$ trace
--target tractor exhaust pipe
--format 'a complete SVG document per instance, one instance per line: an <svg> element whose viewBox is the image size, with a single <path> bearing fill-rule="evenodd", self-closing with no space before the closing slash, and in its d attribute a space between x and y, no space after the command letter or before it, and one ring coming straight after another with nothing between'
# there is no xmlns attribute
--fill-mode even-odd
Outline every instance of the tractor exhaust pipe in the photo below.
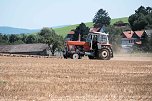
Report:
<svg viewBox="0 0 152 101"><path fill-rule="evenodd" d="M78 42L79 41L81 41L81 35L79 34Z"/></svg>

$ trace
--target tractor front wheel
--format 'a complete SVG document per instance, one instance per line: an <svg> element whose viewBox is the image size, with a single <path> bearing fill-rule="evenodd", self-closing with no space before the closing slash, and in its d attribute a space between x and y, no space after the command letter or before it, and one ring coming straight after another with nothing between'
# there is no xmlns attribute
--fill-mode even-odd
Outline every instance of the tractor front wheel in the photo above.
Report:
<svg viewBox="0 0 152 101"><path fill-rule="evenodd" d="M63 55L64 59L67 59L67 56L65 55Z"/></svg>
<svg viewBox="0 0 152 101"><path fill-rule="evenodd" d="M76 53L72 55L71 58L74 59L80 59L80 58L79 54Z"/></svg>
<svg viewBox="0 0 152 101"><path fill-rule="evenodd" d="M94 59L94 56L88 56L89 59Z"/></svg>

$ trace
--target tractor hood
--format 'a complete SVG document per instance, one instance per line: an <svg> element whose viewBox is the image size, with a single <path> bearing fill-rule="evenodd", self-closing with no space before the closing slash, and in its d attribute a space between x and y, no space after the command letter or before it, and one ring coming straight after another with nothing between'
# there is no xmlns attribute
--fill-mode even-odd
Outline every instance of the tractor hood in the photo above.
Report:
<svg viewBox="0 0 152 101"><path fill-rule="evenodd" d="M70 45L82 45L83 46L87 44L87 42L83 41L67 41L67 44Z"/></svg>

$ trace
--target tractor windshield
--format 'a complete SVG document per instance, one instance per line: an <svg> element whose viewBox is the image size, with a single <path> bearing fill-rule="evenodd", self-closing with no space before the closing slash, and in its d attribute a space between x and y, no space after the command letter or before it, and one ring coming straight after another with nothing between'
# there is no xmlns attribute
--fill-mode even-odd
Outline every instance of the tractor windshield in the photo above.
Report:
<svg viewBox="0 0 152 101"><path fill-rule="evenodd" d="M92 38L92 34L88 34L87 39L86 37L86 42L91 42Z"/></svg>
<svg viewBox="0 0 152 101"><path fill-rule="evenodd" d="M108 36L104 34L96 33L91 33L89 34L88 35L86 41L87 42L91 43L93 40L95 42L96 41L100 43L105 44L109 43L108 38Z"/></svg>
<svg viewBox="0 0 152 101"><path fill-rule="evenodd" d="M101 42L103 44L107 44L108 43L108 39L107 35L99 35L97 40L99 41L97 42Z"/></svg>

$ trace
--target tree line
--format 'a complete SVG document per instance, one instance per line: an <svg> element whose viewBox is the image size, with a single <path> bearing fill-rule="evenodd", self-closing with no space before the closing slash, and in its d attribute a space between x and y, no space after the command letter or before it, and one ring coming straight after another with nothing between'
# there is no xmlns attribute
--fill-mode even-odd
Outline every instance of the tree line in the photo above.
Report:
<svg viewBox="0 0 152 101"><path fill-rule="evenodd" d="M122 21L115 22L113 25L110 25L111 19L108 13L106 10L100 9L98 11L95 15L93 19L93 23L94 23L93 27L96 28L103 28L104 26L104 32L109 33L109 40L110 42L113 46L113 50L115 51L119 51L121 47L121 33L124 31L132 30L133 31L137 31L149 29L152 29L152 8L150 7L144 7L142 6L135 10L135 14L130 15L129 17L127 26L123 27L117 27L113 26L116 25L124 25L126 24ZM144 39L140 40L142 41L142 45L136 46L136 50L141 51L152 52L152 35L149 36L151 37L145 36L144 35ZM89 28L83 23L82 23L74 30L75 32L73 40L78 40L79 34L81 34L81 40L84 40L89 32Z"/></svg>
<svg viewBox="0 0 152 101"><path fill-rule="evenodd" d="M55 31L51 28L42 28L40 32L33 34L13 34L9 35L3 34L0 33L0 45L8 45L23 44L28 44L39 43L43 43L48 44L49 47L52 53L53 56L55 52L55 51L59 51L63 50L64 41L63 37L55 33Z"/></svg>
<svg viewBox="0 0 152 101"><path fill-rule="evenodd" d="M102 9L99 9L97 13L95 15L93 19L93 23L94 23L93 27L96 28L102 28L104 25L104 31L107 33L109 33L109 37L110 43L112 43L114 52L115 51L118 51L121 46L121 38L120 34L124 31L127 30L131 30L135 31L137 30L152 29L152 8L150 7L144 7L142 6L135 10L135 14L130 15L128 20L130 28L116 28L115 26L111 25L110 26L111 19L107 11ZM55 31L51 28L42 28L41 31L35 34L18 34L20 35L14 34L9 35L1 34L0 32L0 44L11 44L9 45L16 44L24 44L41 43L47 43L50 48L53 54L54 54L55 50L63 50L64 45L64 41L63 37L55 33ZM81 36L81 40L83 41L85 40L87 35L89 32L89 27L86 26L85 23L82 23L74 29L72 30L76 33L74 35L73 40L78 40L79 36L79 33ZM145 39L141 41L143 41L143 47L142 47L144 51L152 51L152 34L151 37L145 37ZM116 22L117 26L118 24L122 25L124 23L121 21ZM140 47L141 49L141 46Z"/></svg>
<svg viewBox="0 0 152 101"><path fill-rule="evenodd" d="M38 38L37 35L29 34L12 34L8 35L0 33L0 44L3 45L9 45L20 44L24 44L37 43L38 42Z"/></svg>

